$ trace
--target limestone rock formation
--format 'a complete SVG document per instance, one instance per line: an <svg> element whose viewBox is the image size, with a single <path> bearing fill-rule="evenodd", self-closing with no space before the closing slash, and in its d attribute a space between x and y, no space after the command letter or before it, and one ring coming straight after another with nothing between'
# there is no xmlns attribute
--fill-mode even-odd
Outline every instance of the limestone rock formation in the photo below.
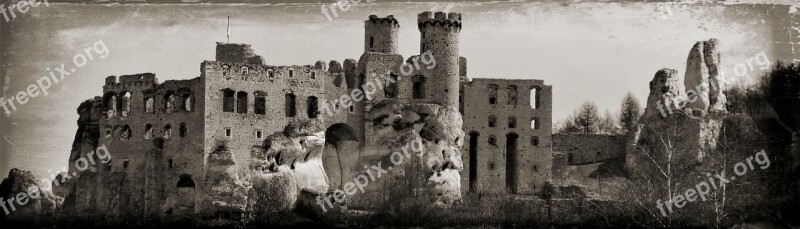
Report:
<svg viewBox="0 0 800 229"><path fill-rule="evenodd" d="M25 171L17 169L12 169L9 173L7 178L0 183L0 196L5 201L12 201L3 203L3 209L1 213L10 220L19 220L24 221L37 220L51 215L57 211L64 199L53 195L51 191L44 188L39 184L30 171ZM5 210L9 211L7 217Z"/></svg>
<svg viewBox="0 0 800 229"><path fill-rule="evenodd" d="M664 68L656 72L654 78L650 81L649 86L650 92L648 96L645 112L643 118L667 117L674 112L678 112L682 109L675 105L680 101L685 101L684 86L678 81L680 80L677 71L673 69L668 69Z"/></svg>
<svg viewBox="0 0 800 229"><path fill-rule="evenodd" d="M235 166L236 164L230 151L222 147L209 155L207 159L208 163L208 167L206 175L206 182L209 187L207 191L207 197L211 202L213 211L218 212L227 212L231 214L241 214L245 212L248 193L247 184L240 179ZM169 206L164 207L169 209Z"/></svg>
<svg viewBox="0 0 800 229"><path fill-rule="evenodd" d="M696 96L696 101L688 103L686 107L690 109L694 109L702 111L707 111L710 103L709 100L709 86L708 81L709 77L708 66L706 65L704 49L705 45L705 42L701 41L696 43L690 51L687 60L686 70L684 79L684 83L687 91L687 96L691 101L693 96Z"/></svg>
<svg viewBox="0 0 800 229"><path fill-rule="evenodd" d="M676 70L664 69L658 71L650 83L650 92L644 114L639 122L638 129L630 138L626 153L626 167L628 171L637 174L645 174L658 163L662 163L669 158L673 164L690 165L701 162L707 155L715 151L725 117L724 115L726 98L722 91L724 87L718 71L719 61L719 55L716 38L711 40L697 42L690 51L687 63L687 70L684 81L685 85L685 90L679 82Z"/></svg>
<svg viewBox="0 0 800 229"><path fill-rule="evenodd" d="M366 117L372 121L374 136L369 147L365 150L367 154L375 154L372 160L362 159L359 164L371 165L380 163L392 166L391 177L385 180L388 187L392 203L410 203L416 200L439 206L447 206L461 199L460 186L460 172L463 168L460 150L463 144L464 133L461 127L463 122L460 113L455 108L433 104L403 104L387 100L375 105ZM399 155L409 151L410 157L405 157L401 161ZM416 148L420 152L411 152Z"/></svg>
<svg viewBox="0 0 800 229"><path fill-rule="evenodd" d="M690 51L687 61L686 73L684 81L686 89L688 102L686 107L694 113L698 115L704 115L710 112L725 112L725 107L726 99L723 93L725 86L719 71L720 59L720 54L718 50L718 40L713 38L706 41L698 41Z"/></svg>
<svg viewBox="0 0 800 229"><path fill-rule="evenodd" d="M313 121L308 121L301 123L293 123L287 126L284 131L268 136L264 143L264 151L254 151L252 155L253 160L250 165L252 176L252 187L249 192L248 204L250 209L257 214L287 212L295 209L298 199L301 195L301 191L308 191L322 195L328 191L328 178L323 167L321 157L325 144L325 137L319 122Z"/></svg>
<svg viewBox="0 0 800 229"><path fill-rule="evenodd" d="M704 58L709 74L709 101L710 103L709 112L724 112L727 100L723 92L725 89L725 81L720 74L719 68L720 60L720 54L717 49L718 43L717 39L713 38L705 42L704 51Z"/></svg>

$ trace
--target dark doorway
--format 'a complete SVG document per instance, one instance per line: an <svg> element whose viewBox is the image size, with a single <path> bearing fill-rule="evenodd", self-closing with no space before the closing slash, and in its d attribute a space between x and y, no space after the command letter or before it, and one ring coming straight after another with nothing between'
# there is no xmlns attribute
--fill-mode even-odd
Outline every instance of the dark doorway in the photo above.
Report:
<svg viewBox="0 0 800 229"><path fill-rule="evenodd" d="M285 95L285 113L286 117L295 117L296 115L296 97L295 95L290 93Z"/></svg>
<svg viewBox="0 0 800 229"><path fill-rule="evenodd" d="M469 192L476 192L477 188L477 177L478 155L478 139L480 134L476 132L470 132L469 137L470 135L469 152Z"/></svg>
<svg viewBox="0 0 800 229"><path fill-rule="evenodd" d="M515 133L510 133L506 135L506 186L510 193L515 194L517 193L517 165L518 144L517 144L519 136Z"/></svg>
<svg viewBox="0 0 800 229"><path fill-rule="evenodd" d="M412 98L415 99L424 99L425 97L425 87L426 79L424 76L418 75L419 76L414 76L412 79L413 84L412 87Z"/></svg>
<svg viewBox="0 0 800 229"><path fill-rule="evenodd" d="M310 118L317 118L318 110L318 101L317 97L311 96L307 98L307 117Z"/></svg>

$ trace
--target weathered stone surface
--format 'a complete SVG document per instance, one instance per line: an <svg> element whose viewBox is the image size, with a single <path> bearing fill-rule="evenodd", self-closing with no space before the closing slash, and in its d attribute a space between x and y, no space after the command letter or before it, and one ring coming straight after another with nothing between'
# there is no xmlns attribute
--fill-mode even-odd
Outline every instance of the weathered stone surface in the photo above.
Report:
<svg viewBox="0 0 800 229"><path fill-rule="evenodd" d="M679 81L679 77L677 71L673 69L665 69L658 70L649 84L650 92L648 96L647 102L643 118L663 118L668 116L672 113L682 110L678 105L678 101L684 101L681 105L685 105L685 96L683 85Z"/></svg>
<svg viewBox="0 0 800 229"><path fill-rule="evenodd" d="M0 197L4 198L3 208L0 212L5 217L10 220L28 221L31 220L39 220L52 214L59 208L64 199L53 195L51 191L41 187L30 171L25 171L17 169L12 169L9 173L7 178L0 183ZM9 213L6 215L6 209Z"/></svg>
<svg viewBox="0 0 800 229"><path fill-rule="evenodd" d="M714 39L697 42L690 51L687 63L687 70L684 82L686 87L685 95L678 82L675 70L663 69L658 72L650 83L650 92L644 115L639 121L638 130L630 136L630 141L626 150L626 169L635 174L644 174L652 170L655 162L663 163L669 157L673 164L690 165L701 162L705 159L708 154L716 150L724 119L725 103L725 96L722 92L724 86L719 74L719 53L717 49L718 40ZM709 89L709 83L715 84Z"/></svg>
<svg viewBox="0 0 800 229"><path fill-rule="evenodd" d="M708 110L710 104L709 97L709 74L708 65L706 65L704 48L706 47L706 43L703 41L698 41L690 51L687 60L686 70L684 80L684 85L687 91L687 98L694 101L689 101L686 107L690 109L695 109L704 111ZM691 97L696 96L696 101Z"/></svg>
<svg viewBox="0 0 800 229"><path fill-rule="evenodd" d="M723 92L726 87L725 83L726 81L720 73L719 69L720 59L720 54L717 48L719 44L717 39L712 38L705 42L704 51L704 58L709 74L709 112L725 112L727 99Z"/></svg>
<svg viewBox="0 0 800 229"><path fill-rule="evenodd" d="M249 207L255 214L264 214L286 212L295 209L297 201L303 190L314 193L325 193L329 190L328 180L321 158L325 143L325 136L313 121L294 123L287 126L284 131L268 136L265 141L263 151L254 151L250 167L252 175L251 181L252 187L249 192Z"/></svg>
<svg viewBox="0 0 800 229"><path fill-rule="evenodd" d="M368 117L383 118L380 123L373 126L376 140L374 145L367 146L365 154L374 156L361 158L359 164L368 165L375 165L379 163L385 167L389 166L393 168L388 177L382 177L378 184L372 184L367 188L375 191L382 189L386 192L393 193L389 199L390 203L403 203L407 198L422 199L434 205L447 206L461 199L461 183L460 172L463 168L461 156L464 134L461 128L462 120L460 113L454 108L432 104L407 104L393 103L379 106L370 111ZM355 202L376 197L368 195L355 197ZM384 117L391 117L391 124L387 124ZM414 148L422 150L418 152L412 152ZM411 190L417 190L412 193L407 193Z"/></svg>

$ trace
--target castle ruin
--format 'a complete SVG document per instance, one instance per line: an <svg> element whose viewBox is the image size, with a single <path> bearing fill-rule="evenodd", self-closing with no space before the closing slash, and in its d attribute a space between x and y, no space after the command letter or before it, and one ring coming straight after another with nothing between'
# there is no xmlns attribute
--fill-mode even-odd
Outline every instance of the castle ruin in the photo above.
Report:
<svg viewBox="0 0 800 229"><path fill-rule="evenodd" d="M373 157L362 149L384 145L378 126L387 119L373 117L376 107L384 107L387 102L410 105L439 106L458 110L464 122L448 139L451 143L440 143L438 138L426 143L442 152L432 172L452 171L460 177L460 184L454 184L462 192L526 194L537 194L551 178L551 140L552 88L541 80L469 79L467 75L467 59L459 55L459 34L462 28L461 13L425 12L418 15L417 26L421 34L420 55L429 51L437 62L433 68L415 68L411 74L401 74L403 65L412 64L419 55L405 59L398 53L400 24L393 16L379 17L372 15L365 22L364 52L359 60L319 61L313 65L270 66L246 44L216 43L216 60L201 62L199 78L159 82L154 73L106 77L102 96L88 101L79 108L81 118L70 163L93 146L106 145L114 160L67 187L65 204L80 209L100 209L118 215L143 218L173 215L216 214L222 210L212 208L243 192L237 188L258 153L264 150L264 143L270 134L283 132L289 123L310 120L321 123L325 136L321 156L324 173L316 173L324 182L311 182L303 189L324 193L341 187L341 180L351 179L364 167L363 157ZM346 107L340 103L330 103L370 82L377 82L387 75L397 83L381 87L369 98ZM228 204L242 204L237 200ZM300 145L309 144L300 139Z"/></svg>

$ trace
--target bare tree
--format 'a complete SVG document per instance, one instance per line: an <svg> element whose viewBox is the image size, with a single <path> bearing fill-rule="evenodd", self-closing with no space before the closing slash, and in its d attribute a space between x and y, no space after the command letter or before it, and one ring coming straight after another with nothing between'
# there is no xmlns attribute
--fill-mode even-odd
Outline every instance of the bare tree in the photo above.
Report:
<svg viewBox="0 0 800 229"><path fill-rule="evenodd" d="M597 127L598 129L598 133L603 134L619 134L621 131L616 122L616 120L611 113L607 110L606 110L602 118L599 119Z"/></svg>

